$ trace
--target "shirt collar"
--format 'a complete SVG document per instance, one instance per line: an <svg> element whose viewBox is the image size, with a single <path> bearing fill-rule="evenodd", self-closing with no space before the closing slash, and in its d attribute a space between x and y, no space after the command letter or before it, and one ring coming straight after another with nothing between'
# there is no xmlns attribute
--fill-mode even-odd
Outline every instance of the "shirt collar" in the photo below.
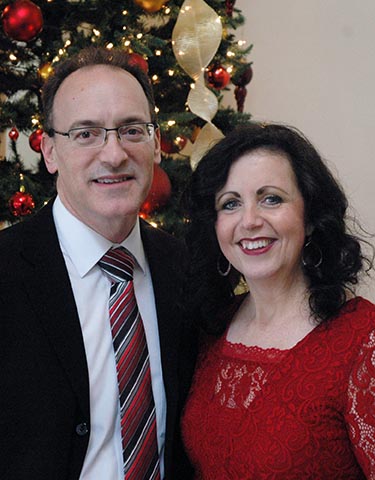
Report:
<svg viewBox="0 0 375 480"><path fill-rule="evenodd" d="M85 276L98 262L105 253L113 246L123 246L132 253L136 260L136 263L144 275L146 271L146 259L140 233L140 224L138 216L135 225L128 237L120 244L115 244L104 237L92 229L81 221L66 209L58 195L53 206L53 215L61 247L64 253L69 256L72 262L81 278Z"/></svg>

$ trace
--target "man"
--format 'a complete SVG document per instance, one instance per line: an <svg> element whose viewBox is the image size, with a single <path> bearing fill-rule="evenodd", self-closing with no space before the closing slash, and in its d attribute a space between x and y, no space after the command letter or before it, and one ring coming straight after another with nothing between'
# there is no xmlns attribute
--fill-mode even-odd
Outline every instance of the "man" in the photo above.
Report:
<svg viewBox="0 0 375 480"><path fill-rule="evenodd" d="M147 421L156 425L155 446L155 463L148 472L134 474L135 479L164 478L183 478L183 473L173 473L173 451L178 429L179 390L178 371L182 324L180 293L182 283L184 252L177 240L139 220L138 213L151 185L154 164L160 162L160 134L156 122L152 89L144 73L128 64L126 54L93 47L85 50L61 64L42 89L45 121L42 149L47 170L57 176L57 197L32 218L0 233L0 379L1 383L0 418L0 479L46 479L117 480L128 478L133 468L133 457L150 450L149 444L142 448L142 437L134 439L136 445L127 459L125 440L133 416L125 421L122 393L117 372L121 370L114 341L111 306L112 289L118 286L104 268L103 255L120 246L134 264L134 282L121 280L124 287L133 283L141 319L139 324L147 340L145 371L151 372L150 401L153 409ZM153 436L146 430L147 442Z"/></svg>

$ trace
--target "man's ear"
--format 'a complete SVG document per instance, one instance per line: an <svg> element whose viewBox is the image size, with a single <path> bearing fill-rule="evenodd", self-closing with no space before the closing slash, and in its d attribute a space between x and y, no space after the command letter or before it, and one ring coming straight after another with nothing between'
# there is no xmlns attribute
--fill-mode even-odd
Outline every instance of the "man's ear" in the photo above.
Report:
<svg viewBox="0 0 375 480"><path fill-rule="evenodd" d="M57 172L57 165L55 159L55 145L54 138L49 136L44 132L42 136L41 144L41 148L43 155L44 161L47 169L49 173L53 174Z"/></svg>
<svg viewBox="0 0 375 480"><path fill-rule="evenodd" d="M161 137L160 128L157 128L155 131L155 136L154 140L155 144L154 159L154 163L159 164L160 164L161 160Z"/></svg>

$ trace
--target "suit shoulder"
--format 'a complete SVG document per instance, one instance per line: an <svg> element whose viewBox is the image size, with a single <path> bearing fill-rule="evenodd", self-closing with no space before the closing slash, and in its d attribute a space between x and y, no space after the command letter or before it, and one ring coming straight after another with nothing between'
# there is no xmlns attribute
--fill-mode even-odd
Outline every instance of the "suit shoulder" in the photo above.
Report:
<svg viewBox="0 0 375 480"><path fill-rule="evenodd" d="M185 248L185 244L184 241L178 238L159 228L152 227L147 221L142 220L141 223L142 236L152 240L152 241L157 243L163 245L180 250Z"/></svg>
<svg viewBox="0 0 375 480"><path fill-rule="evenodd" d="M7 246L11 247L13 245L14 247L14 242L17 242L23 235L23 233L24 227L22 222L21 222L14 225L7 227L4 229L0 231L0 242L1 248L0 255L3 251L3 248L7 248Z"/></svg>
<svg viewBox="0 0 375 480"><path fill-rule="evenodd" d="M40 210L33 216L27 218L19 222L0 231L0 258L14 258L26 249L29 253L34 250L40 250L45 253L45 252L53 250L53 254L56 254L57 236L53 220L51 207L49 204Z"/></svg>

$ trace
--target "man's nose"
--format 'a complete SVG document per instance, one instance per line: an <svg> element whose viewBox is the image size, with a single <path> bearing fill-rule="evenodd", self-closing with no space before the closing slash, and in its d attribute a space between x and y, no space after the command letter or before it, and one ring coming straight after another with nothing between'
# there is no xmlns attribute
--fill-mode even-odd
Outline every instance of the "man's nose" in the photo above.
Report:
<svg viewBox="0 0 375 480"><path fill-rule="evenodd" d="M117 166L123 162L128 156L127 150L120 138L117 130L111 130L106 132L106 137L105 142L102 148L105 159L104 161L114 166Z"/></svg>

